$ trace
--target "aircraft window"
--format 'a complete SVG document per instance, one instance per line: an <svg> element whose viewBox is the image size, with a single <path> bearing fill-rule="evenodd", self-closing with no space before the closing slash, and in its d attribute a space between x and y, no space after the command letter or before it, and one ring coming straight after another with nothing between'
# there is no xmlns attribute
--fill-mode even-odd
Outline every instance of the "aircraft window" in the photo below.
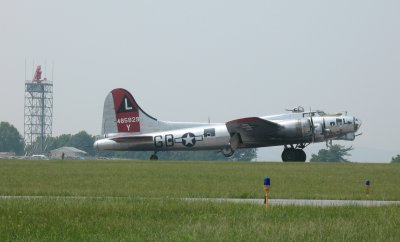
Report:
<svg viewBox="0 0 400 242"><path fill-rule="evenodd" d="M335 122L330 122L330 126L335 126Z"/></svg>
<svg viewBox="0 0 400 242"><path fill-rule="evenodd" d="M208 129L204 129L204 137L208 137L215 136L215 128L212 128Z"/></svg>
<svg viewBox="0 0 400 242"><path fill-rule="evenodd" d="M342 126L343 124L343 123L342 119L336 119L336 122L338 126Z"/></svg>

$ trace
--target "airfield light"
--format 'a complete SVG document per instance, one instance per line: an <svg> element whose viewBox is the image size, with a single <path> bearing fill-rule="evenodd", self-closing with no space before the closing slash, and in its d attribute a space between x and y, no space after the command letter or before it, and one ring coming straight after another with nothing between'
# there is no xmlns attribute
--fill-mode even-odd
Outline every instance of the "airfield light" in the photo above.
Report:
<svg viewBox="0 0 400 242"><path fill-rule="evenodd" d="M270 189L270 179L271 178L267 177L264 180L264 190L266 194L265 199L266 208L268 208L268 196Z"/></svg>
<svg viewBox="0 0 400 242"><path fill-rule="evenodd" d="M370 191L369 192L370 188L370 184L371 184L370 180L365 180L366 194L368 195Z"/></svg>

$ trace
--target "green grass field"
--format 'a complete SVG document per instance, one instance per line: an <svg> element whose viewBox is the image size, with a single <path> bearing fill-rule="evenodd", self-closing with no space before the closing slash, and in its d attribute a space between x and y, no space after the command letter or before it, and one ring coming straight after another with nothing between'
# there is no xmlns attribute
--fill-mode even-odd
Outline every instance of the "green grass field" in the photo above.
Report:
<svg viewBox="0 0 400 242"><path fill-rule="evenodd" d="M222 241L400 241L400 206L370 207L325 207L271 206L267 209L260 205L204 202L187 202L178 199L183 197L246 198L263 198L263 184L265 175L271 178L271 198L400 200L400 165L388 164L255 163L237 162L178 162L156 161L42 161L0 160L0 195L35 196L45 196L37 199L19 198L0 199L0 241ZM364 179L371 179L371 194L365 195ZM56 196L79 196L80 198L65 198Z"/></svg>

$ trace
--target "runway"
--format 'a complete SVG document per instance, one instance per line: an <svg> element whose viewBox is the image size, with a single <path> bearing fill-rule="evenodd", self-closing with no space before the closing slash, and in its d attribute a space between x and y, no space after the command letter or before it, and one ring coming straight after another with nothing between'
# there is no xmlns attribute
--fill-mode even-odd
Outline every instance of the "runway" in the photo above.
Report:
<svg viewBox="0 0 400 242"><path fill-rule="evenodd" d="M400 205L400 201L387 201L365 200L319 200L297 199L269 199L269 206L286 206L290 205L299 206L314 206L318 207L339 206L381 206L396 205ZM188 198L185 200L192 201L198 201L221 202L246 203L260 204L264 205L264 199L246 199L224 198Z"/></svg>
<svg viewBox="0 0 400 242"><path fill-rule="evenodd" d="M367 200L324 200L302 199L269 199L269 205L272 206L313 206L317 207L340 206L367 206L365 207L377 206L400 205L400 201L389 201ZM161 198L154 198L132 197L126 197L98 196L33 196L23 195L21 196L5 195L0 196L0 200L39 200L43 199L58 200L146 200L163 199ZM223 203L227 202L236 203L244 203L257 204L264 205L264 199L250 199L228 198L168 198L171 199L180 199L185 201L194 202L214 202Z"/></svg>

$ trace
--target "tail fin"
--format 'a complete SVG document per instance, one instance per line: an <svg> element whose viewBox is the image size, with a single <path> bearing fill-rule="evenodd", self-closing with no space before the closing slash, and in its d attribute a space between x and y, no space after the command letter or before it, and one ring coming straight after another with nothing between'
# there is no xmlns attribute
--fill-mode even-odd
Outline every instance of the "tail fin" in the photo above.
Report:
<svg viewBox="0 0 400 242"><path fill-rule="evenodd" d="M146 113L141 109L131 94L127 90L120 88L118 88L111 91L107 96L104 103L103 115L102 134L106 134L123 132L128 133L137 133L148 132L150 127L157 125L157 120Z"/></svg>

